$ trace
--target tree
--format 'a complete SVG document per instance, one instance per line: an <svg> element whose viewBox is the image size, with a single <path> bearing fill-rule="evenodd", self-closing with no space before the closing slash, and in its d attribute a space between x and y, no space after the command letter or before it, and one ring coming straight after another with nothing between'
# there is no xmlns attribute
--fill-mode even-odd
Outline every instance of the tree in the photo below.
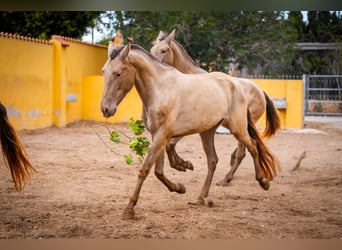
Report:
<svg viewBox="0 0 342 250"><path fill-rule="evenodd" d="M290 11L288 14L288 19L293 28L292 31L294 33L292 33L294 40L300 42L304 42L305 36L304 31L305 33L306 26L304 22L302 12L300 11Z"/></svg>
<svg viewBox="0 0 342 250"><path fill-rule="evenodd" d="M230 58L227 62L235 62L239 70L246 68L248 73L272 75L280 74L287 70L287 58L292 56L292 51L290 31L290 27L284 17L284 12L258 12L254 11L242 12L236 12L230 13L231 17L227 19L223 18L223 29L228 37L221 36L221 48L225 48L225 54L229 54Z"/></svg>
<svg viewBox="0 0 342 250"><path fill-rule="evenodd" d="M218 11L205 11L183 12L171 11L167 12L145 11L140 12L115 12L116 21L114 27L121 30L125 36L130 36L134 38L134 43L137 43L148 49L152 46L152 43L160 30L169 32L173 29L177 29L176 38L185 48L191 57L195 59L201 66L209 70L216 70L227 71L229 66L232 65L238 70L245 69L252 73L278 74L287 70L287 64L285 63L292 54L291 48L290 24L284 19L284 12L230 11L232 12Z"/></svg>
<svg viewBox="0 0 342 250"><path fill-rule="evenodd" d="M296 42L308 42L333 43L342 41L342 19L337 12L323 11L308 11L308 22L303 26L296 17L298 14L294 12L289 12L289 19L293 26L296 33L298 34ZM310 51L297 51L293 60L292 63L295 74L341 74L341 70L342 50L312 50Z"/></svg>
<svg viewBox="0 0 342 250"><path fill-rule="evenodd" d="M46 39L50 39L52 35L60 35L80 39L85 32L87 27L94 27L94 20L96 20L101 12L85 11L27 11L23 12L19 11L9 11L5 12L0 12L0 31L5 32L37 38Z"/></svg>

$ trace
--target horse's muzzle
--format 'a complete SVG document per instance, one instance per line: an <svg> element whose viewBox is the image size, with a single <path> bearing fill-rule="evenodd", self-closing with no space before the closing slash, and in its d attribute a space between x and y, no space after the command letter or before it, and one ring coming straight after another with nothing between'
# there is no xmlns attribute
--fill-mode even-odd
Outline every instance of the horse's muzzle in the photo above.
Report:
<svg viewBox="0 0 342 250"><path fill-rule="evenodd" d="M116 111L116 107L112 108L111 108L107 106L101 106L101 110L103 114L104 117L108 118L114 115Z"/></svg>

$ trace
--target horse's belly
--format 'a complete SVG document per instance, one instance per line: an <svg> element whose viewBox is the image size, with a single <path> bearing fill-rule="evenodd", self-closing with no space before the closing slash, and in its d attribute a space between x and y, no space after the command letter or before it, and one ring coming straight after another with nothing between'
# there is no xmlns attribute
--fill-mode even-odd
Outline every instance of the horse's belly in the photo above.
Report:
<svg viewBox="0 0 342 250"><path fill-rule="evenodd" d="M200 133L209 129L217 125L223 120L225 116L222 111L215 112L215 110L214 110L208 109L210 110L201 110L201 112L198 112L194 111L189 114L186 116L182 116L177 119L175 125L173 134L175 135L173 136L181 136L189 134Z"/></svg>

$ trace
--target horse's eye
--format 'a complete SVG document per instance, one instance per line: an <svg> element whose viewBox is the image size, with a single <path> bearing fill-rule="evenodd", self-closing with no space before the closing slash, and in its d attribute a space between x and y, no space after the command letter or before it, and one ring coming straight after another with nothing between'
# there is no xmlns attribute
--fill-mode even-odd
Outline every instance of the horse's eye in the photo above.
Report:
<svg viewBox="0 0 342 250"><path fill-rule="evenodd" d="M163 50L161 51L163 55L164 54L166 53L166 50Z"/></svg>

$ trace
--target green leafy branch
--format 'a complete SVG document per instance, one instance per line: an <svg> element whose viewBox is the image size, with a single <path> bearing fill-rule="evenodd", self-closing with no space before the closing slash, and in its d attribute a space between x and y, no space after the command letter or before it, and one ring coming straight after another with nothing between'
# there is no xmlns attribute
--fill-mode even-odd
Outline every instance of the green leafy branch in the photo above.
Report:
<svg viewBox="0 0 342 250"><path fill-rule="evenodd" d="M140 120L135 120L131 117L129 120L128 126L132 131L134 133L134 137L131 138L126 135L124 136L129 138L129 142L125 142L121 140L121 135L124 134L116 130L111 131L110 134L110 140L117 144L123 144L128 145L132 152L136 154L137 155L140 162L142 162L145 155L149 152L151 143L150 142L147 137L141 136L144 131L145 131L145 127L142 121ZM125 160L128 165L132 163L133 161L133 157L130 153L130 155L125 155Z"/></svg>

